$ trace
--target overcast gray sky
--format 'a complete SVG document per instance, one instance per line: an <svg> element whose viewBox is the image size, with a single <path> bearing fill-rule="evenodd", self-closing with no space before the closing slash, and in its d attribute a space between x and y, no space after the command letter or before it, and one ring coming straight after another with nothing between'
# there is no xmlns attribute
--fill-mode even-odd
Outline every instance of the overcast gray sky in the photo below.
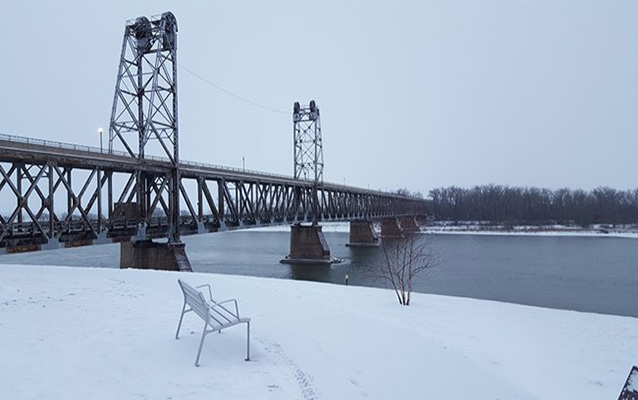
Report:
<svg viewBox="0 0 638 400"><path fill-rule="evenodd" d="M248 105L202 82L181 68L179 72L181 159L238 167L245 156L246 168L292 175L292 124L290 111L294 101L316 100L321 110L325 163L324 180L383 190L402 187L426 193L434 187L456 185L465 187L490 183L526 186L592 188L602 185L623 189L638 187L638 1L537 0L296 1L53 1L5 0L0 27L0 132L98 146L97 126L108 128L125 20L172 11L179 20L178 63L222 87L262 105L288 112L283 114Z"/></svg>

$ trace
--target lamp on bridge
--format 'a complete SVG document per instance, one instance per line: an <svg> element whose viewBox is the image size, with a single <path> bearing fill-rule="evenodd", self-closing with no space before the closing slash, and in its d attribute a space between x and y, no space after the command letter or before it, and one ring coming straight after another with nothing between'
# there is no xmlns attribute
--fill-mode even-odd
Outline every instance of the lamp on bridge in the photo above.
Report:
<svg viewBox="0 0 638 400"><path fill-rule="evenodd" d="M98 128L98 132L100 139L100 151L102 154L103 150L103 144L102 140L103 132L103 128L101 127Z"/></svg>

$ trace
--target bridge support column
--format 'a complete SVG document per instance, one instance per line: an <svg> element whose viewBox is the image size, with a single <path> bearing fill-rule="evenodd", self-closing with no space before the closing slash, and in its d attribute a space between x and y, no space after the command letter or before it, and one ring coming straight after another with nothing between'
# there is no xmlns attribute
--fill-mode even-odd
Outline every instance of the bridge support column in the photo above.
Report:
<svg viewBox="0 0 638 400"><path fill-rule="evenodd" d="M63 247L59 241L59 240L55 238L47 239L47 243L43 244L41 247L42 250L52 250L59 249Z"/></svg>
<svg viewBox="0 0 638 400"><path fill-rule="evenodd" d="M121 243L120 268L131 268L161 270L178 271L192 271L188 258L185 251L185 244L181 243L156 243L150 240L140 240L133 243L129 241Z"/></svg>
<svg viewBox="0 0 638 400"><path fill-rule="evenodd" d="M420 229L416 222L415 218L413 217L401 217L400 220L400 224L401 228L403 231L412 232L418 232Z"/></svg>
<svg viewBox="0 0 638 400"><path fill-rule="evenodd" d="M372 222L365 220L356 220L350 222L349 235L349 242L345 246L352 247L375 247L379 245L379 239L377 234L374 230Z"/></svg>
<svg viewBox="0 0 638 400"><path fill-rule="evenodd" d="M330 250L324 236L321 225L305 225L297 224L291 226L290 247L290 254L279 262L286 264L329 264L338 261L330 257Z"/></svg>
<svg viewBox="0 0 638 400"><path fill-rule="evenodd" d="M399 225L397 218L383 218L381 225L381 237L402 237L403 231Z"/></svg>

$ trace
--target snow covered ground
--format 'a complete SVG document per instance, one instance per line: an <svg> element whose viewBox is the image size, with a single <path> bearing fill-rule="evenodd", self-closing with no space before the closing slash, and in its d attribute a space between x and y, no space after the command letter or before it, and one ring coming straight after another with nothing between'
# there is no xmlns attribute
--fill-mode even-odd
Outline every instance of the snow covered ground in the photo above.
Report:
<svg viewBox="0 0 638 400"><path fill-rule="evenodd" d="M594 227L590 229L577 228L558 225L542 227L530 226L518 226L511 230L507 230L503 227L494 226L490 227L469 224L465 225L448 225L443 224L423 227L422 232L434 234L489 235L520 235L543 236L564 236L599 237L613 237L634 238L638 239L638 233L633 231L621 230L604 230ZM349 233L349 222L321 222L323 232L332 232ZM251 228L251 231L260 232L289 232L291 228L287 225L274 226L255 228ZM380 226L375 228L380 232Z"/></svg>
<svg viewBox="0 0 638 400"><path fill-rule="evenodd" d="M638 233L635 228L624 226L612 228L602 225L595 225L588 228L584 228L575 226L555 225L535 226L527 226L523 225L519 226L507 227L500 225L490 225L469 222L465 223L455 224L450 221L438 221L422 230L426 232L436 234L461 234L484 235L521 235L544 236L564 236L609 237L638 238Z"/></svg>
<svg viewBox="0 0 638 400"><path fill-rule="evenodd" d="M525 231L521 230L515 231L503 231L495 230L491 231L485 230L457 229L439 229L425 228L421 231L428 233L435 234L462 235L493 235L508 236L515 235L538 236L567 236L590 237L608 237L629 238L638 239L638 233L632 232L615 232L603 233L599 231L592 230L574 231L562 231L558 230L552 231L537 231L529 230Z"/></svg>
<svg viewBox="0 0 638 400"><path fill-rule="evenodd" d="M638 363L638 319L546 309L500 303L415 293L411 307L398 306L392 292L381 289L223 275L130 270L0 265L0 399L353 399L423 398L434 399L616 399L632 365ZM252 318L251 362L244 362L245 330L239 326L206 338L200 368L193 367L202 321L190 313L186 316L180 340L173 339L183 299L176 281L179 276L193 284L212 283L215 298L238 297L241 314Z"/></svg>

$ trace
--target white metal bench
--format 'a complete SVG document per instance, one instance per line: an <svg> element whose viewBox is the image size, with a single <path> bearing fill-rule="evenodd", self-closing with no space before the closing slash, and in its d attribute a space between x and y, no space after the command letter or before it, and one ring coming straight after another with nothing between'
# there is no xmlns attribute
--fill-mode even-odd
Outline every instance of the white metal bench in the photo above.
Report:
<svg viewBox="0 0 638 400"><path fill-rule="evenodd" d="M218 302L212 299L212 293L210 285L202 285L194 288L180 279L177 279L184 296L184 302L177 329L175 338L179 340L179 334L184 314L193 311L205 322L195 363L195 366L199 366L199 361L205 337L211 333L243 323L247 323L247 352L246 361L250 360L250 318L240 318L237 302L235 299L231 299ZM196 289L208 287L210 303L205 297L203 293ZM227 303L234 303L234 310L228 308L223 305Z"/></svg>

